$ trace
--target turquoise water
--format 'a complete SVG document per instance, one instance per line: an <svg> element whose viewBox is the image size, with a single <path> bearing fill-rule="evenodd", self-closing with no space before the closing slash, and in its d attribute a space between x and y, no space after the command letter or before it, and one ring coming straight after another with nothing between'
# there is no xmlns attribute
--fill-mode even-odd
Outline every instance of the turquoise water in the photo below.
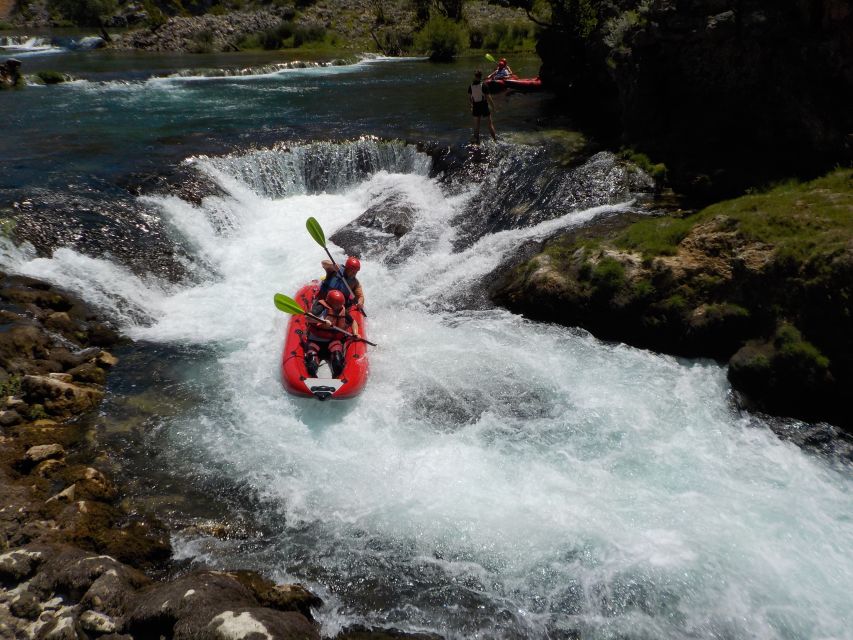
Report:
<svg viewBox="0 0 853 640"><path fill-rule="evenodd" d="M260 54L176 55L95 51L26 58L24 74L50 68L79 78L71 84L0 93L0 108L4 114L4 135L0 140L0 156L4 164L0 182L0 196L19 187L36 188L53 185L115 179L128 172L155 171L195 153L216 153L279 141L348 139L364 135L446 143L466 142L470 133L466 90L471 70L482 62L477 58L437 67L421 59L385 61L368 58L354 64L270 72L270 66L292 63L295 56ZM531 129L549 100L546 96L515 96L499 99L498 129ZM182 73L249 73L257 69L257 75L234 77L167 77ZM538 61L533 58L519 58L519 73L537 74ZM328 61L307 60L308 65Z"/></svg>
<svg viewBox="0 0 853 640"><path fill-rule="evenodd" d="M97 422L114 449L132 490L173 527L176 557L223 568L252 567L280 581L303 581L326 601L316 615L328 636L353 623L441 633L448 638L774 638L850 638L853 583L853 480L850 470L776 438L765 419L736 411L723 367L709 361L685 361L598 340L581 330L527 321L488 304L484 291L518 250L558 232L637 209L641 188L606 152L567 170L522 136L550 118L553 103L545 95L503 98L496 118L502 141L475 153L458 150L470 135L465 89L475 59L439 67L417 60L369 60L350 65L269 71L273 57L220 56L205 58L91 53L39 58L31 64L65 69L82 79L69 85L0 95L14 123L2 146L4 198L17 203L18 230L34 244L0 245L2 268L53 281L84 296L129 336ZM286 396L278 373L286 317L271 305L274 292L290 293L318 273L322 251L304 232L305 217L316 216L329 236L367 211L392 202L411 212L413 229L399 240L386 236L362 257L372 340L371 377L363 394L351 402L323 403ZM464 166L445 175L433 156L402 140L454 147ZM161 188L137 197L126 189L142 181L152 175ZM534 73L536 60L512 61L515 70ZM208 519L224 522L228 536L212 535ZM210 78L247 67L264 73Z"/></svg>

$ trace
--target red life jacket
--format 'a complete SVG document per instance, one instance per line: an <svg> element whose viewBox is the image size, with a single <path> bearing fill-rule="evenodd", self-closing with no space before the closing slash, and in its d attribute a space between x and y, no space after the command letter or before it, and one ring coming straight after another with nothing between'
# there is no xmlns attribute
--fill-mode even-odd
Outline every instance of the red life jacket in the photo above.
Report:
<svg viewBox="0 0 853 640"><path fill-rule="evenodd" d="M339 314L335 314L329 305L325 301L319 300L319 304L323 306L324 310L318 317L330 320L334 326L348 331L353 323L352 317L342 308ZM324 324L309 320L309 340L331 341L338 339L346 339L345 335L326 326Z"/></svg>

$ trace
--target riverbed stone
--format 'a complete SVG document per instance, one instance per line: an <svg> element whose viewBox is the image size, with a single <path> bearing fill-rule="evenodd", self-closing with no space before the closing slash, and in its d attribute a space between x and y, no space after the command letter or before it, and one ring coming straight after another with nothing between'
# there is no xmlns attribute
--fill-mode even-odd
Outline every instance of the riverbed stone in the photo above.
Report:
<svg viewBox="0 0 853 640"><path fill-rule="evenodd" d="M41 613L41 609L39 599L31 592L26 590L13 598L9 604L10 611L17 617L33 620L37 619Z"/></svg>
<svg viewBox="0 0 853 640"><path fill-rule="evenodd" d="M283 611L296 611L304 615L307 619L312 620L311 608L320 608L324 601L300 584L276 584L253 571L237 571L228 573L250 590L261 605Z"/></svg>
<svg viewBox="0 0 853 640"><path fill-rule="evenodd" d="M43 461L50 459L57 459L65 456L65 449L59 444L54 443L50 444L46 444L33 446L28 449L24 458L24 463L30 465L35 465Z"/></svg>
<svg viewBox="0 0 853 640"><path fill-rule="evenodd" d="M72 615L62 615L55 618L43 626L39 631L37 636L37 640L82 640L77 621Z"/></svg>
<svg viewBox="0 0 853 640"><path fill-rule="evenodd" d="M104 389L88 385L76 384L49 376L42 376L28 375L23 378L22 384L24 392L24 396L29 403L41 403L49 414L58 415L79 414L94 408L104 396Z"/></svg>
<svg viewBox="0 0 853 640"><path fill-rule="evenodd" d="M175 626L174 640L319 640L320 636L316 628L302 615L294 612L284 612L258 607L231 607L213 614L201 611L180 620Z"/></svg>
<svg viewBox="0 0 853 640"><path fill-rule="evenodd" d="M84 611L80 617L80 625L83 630L98 634L113 633L116 629L116 623L112 618L104 614L93 611Z"/></svg>
<svg viewBox="0 0 853 640"><path fill-rule="evenodd" d="M0 555L0 581L17 583L33 574L38 566L42 561L44 557L43 552L24 549L16 549Z"/></svg>
<svg viewBox="0 0 853 640"><path fill-rule="evenodd" d="M21 423L23 419L18 412L13 410L8 409L0 411L0 427L7 427L16 425Z"/></svg>

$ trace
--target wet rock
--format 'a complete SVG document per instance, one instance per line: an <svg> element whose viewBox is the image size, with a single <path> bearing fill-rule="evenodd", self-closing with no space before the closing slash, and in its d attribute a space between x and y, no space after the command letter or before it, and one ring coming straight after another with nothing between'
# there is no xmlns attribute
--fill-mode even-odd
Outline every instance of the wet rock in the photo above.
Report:
<svg viewBox="0 0 853 640"><path fill-rule="evenodd" d="M103 397L104 393L103 389L91 386L74 384L48 376L38 376L26 375L22 383L25 399L31 404L38 403L43 405L45 410L52 415L63 415L83 413L95 407Z"/></svg>
<svg viewBox="0 0 853 640"><path fill-rule="evenodd" d="M0 427L4 427L13 426L20 423L22 420L22 418L18 412L13 410L4 410L0 412Z"/></svg>
<svg viewBox="0 0 853 640"><path fill-rule="evenodd" d="M124 565L121 569L115 568L107 571L94 580L81 599L81 606L115 617L122 616L128 611L130 604L135 599L136 589L149 585L151 581L147 576Z"/></svg>
<svg viewBox="0 0 853 640"><path fill-rule="evenodd" d="M96 556L74 547L63 546L53 548L53 555L40 569L30 583L30 589L44 597L57 593L63 594L75 601L81 600L93 587L100 578L107 575L117 578L116 586L123 584L133 587L141 586L151 581L143 575L109 556L103 555Z"/></svg>
<svg viewBox="0 0 853 640"><path fill-rule="evenodd" d="M49 355L50 339L43 331L32 325L18 325L0 334L0 359L9 365L21 359L28 360L44 359Z"/></svg>
<svg viewBox="0 0 853 640"><path fill-rule="evenodd" d="M262 606L274 608L281 611L297 611L310 620L312 619L311 609L322 607L323 601L300 584L275 584L252 571L239 571L229 573L250 590Z"/></svg>
<svg viewBox="0 0 853 640"><path fill-rule="evenodd" d="M101 351L98 355L96 359L96 363L101 367L107 368L111 368L119 363L119 359L110 353L106 351Z"/></svg>
<svg viewBox="0 0 853 640"><path fill-rule="evenodd" d="M174 640L249 640L255 638L274 638L284 640L319 640L320 636L316 628L302 615L290 612L283 612L257 607L230 607L215 614L200 612L179 621L175 626Z"/></svg>
<svg viewBox="0 0 853 640"><path fill-rule="evenodd" d="M50 478L65 468L66 464L63 460L55 459L50 459L39 463L31 472L31 474L41 478Z"/></svg>
<svg viewBox="0 0 853 640"><path fill-rule="evenodd" d="M69 370L67 373L71 375L75 381L79 382L96 384L103 386L106 382L106 372L100 367L93 363L85 363Z"/></svg>
<svg viewBox="0 0 853 640"><path fill-rule="evenodd" d="M118 492L114 483L101 472L95 468L81 465L70 468L65 472L64 477L68 482L73 482L77 488L77 494L79 498L83 498L110 501L116 497Z"/></svg>
<svg viewBox="0 0 853 640"><path fill-rule="evenodd" d="M59 503L70 503L75 500L76 490L76 485L72 484L64 490L53 496L46 501L46 504Z"/></svg>
<svg viewBox="0 0 853 640"><path fill-rule="evenodd" d="M83 637L79 631L78 622L70 615L64 615L56 618L46 624L39 632L37 636L37 640L82 640Z"/></svg>
<svg viewBox="0 0 853 640"><path fill-rule="evenodd" d="M137 567L151 566L168 558L172 554L166 531L156 521L138 520L129 521L121 511L116 508L101 502L90 500L79 500L65 508L57 517L58 524L66 537L70 542L84 548L106 553L121 561Z"/></svg>
<svg viewBox="0 0 853 640"><path fill-rule="evenodd" d="M344 249L348 254L368 257L386 252L394 246L398 240L411 231L416 221L416 211L403 192L393 191L383 194L360 216L333 234L330 239Z"/></svg>
<svg viewBox="0 0 853 640"><path fill-rule="evenodd" d="M361 625L351 625L342 630L335 638L335 640L442 640L441 636L435 634L423 633L408 633L394 628L388 629L372 628Z"/></svg>
<svg viewBox="0 0 853 640"><path fill-rule="evenodd" d="M94 611L87 611L82 613L79 620L81 628L86 631L98 634L114 633L116 629L116 624L114 620L108 616Z"/></svg>
<svg viewBox="0 0 853 640"><path fill-rule="evenodd" d="M38 618L41 613L41 609L39 600L34 594L29 591L24 591L13 598L9 605L10 610L15 616L32 620Z"/></svg>
<svg viewBox="0 0 853 640"><path fill-rule="evenodd" d="M0 555L0 581L18 583L32 575L43 560L43 553L39 551L33 551L26 549L17 549Z"/></svg>
<svg viewBox="0 0 853 640"><path fill-rule="evenodd" d="M66 333L70 333L76 330L76 326L70 317L67 312L52 312L44 321L44 325L49 329Z"/></svg>
<svg viewBox="0 0 853 640"><path fill-rule="evenodd" d="M33 466L43 461L50 459L54 459L64 457L65 451L61 445L54 443L34 446L29 448L26 453L23 462L25 465Z"/></svg>

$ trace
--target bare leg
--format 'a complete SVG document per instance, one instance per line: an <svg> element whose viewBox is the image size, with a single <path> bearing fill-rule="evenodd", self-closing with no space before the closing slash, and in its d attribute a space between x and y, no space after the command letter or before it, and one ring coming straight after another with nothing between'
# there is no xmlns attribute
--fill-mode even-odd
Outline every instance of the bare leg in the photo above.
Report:
<svg viewBox="0 0 853 640"><path fill-rule="evenodd" d="M488 118L488 124L490 133L493 140L496 141L496 133L491 114L490 114Z"/></svg>

